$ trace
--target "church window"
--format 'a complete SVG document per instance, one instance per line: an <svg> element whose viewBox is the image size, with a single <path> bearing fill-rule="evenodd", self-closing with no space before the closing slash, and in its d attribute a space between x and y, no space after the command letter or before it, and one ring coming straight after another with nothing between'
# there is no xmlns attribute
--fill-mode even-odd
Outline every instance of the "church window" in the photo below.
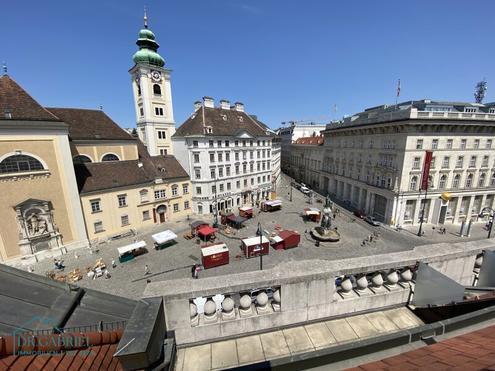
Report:
<svg viewBox="0 0 495 371"><path fill-rule="evenodd" d="M111 154L107 154L102 157L102 162L114 161L118 161L120 160L118 156L110 153Z"/></svg>
<svg viewBox="0 0 495 371"><path fill-rule="evenodd" d="M158 116L163 116L164 114L163 108L159 107L155 107L155 115Z"/></svg>
<svg viewBox="0 0 495 371"><path fill-rule="evenodd" d="M139 109L140 113L140 116L144 116L144 110L141 106Z"/></svg>
<svg viewBox="0 0 495 371"><path fill-rule="evenodd" d="M158 84L154 84L153 87L153 93L156 95L161 95L161 88Z"/></svg>
<svg viewBox="0 0 495 371"><path fill-rule="evenodd" d="M39 161L33 157L25 155L13 155L4 159L0 164L0 173L9 173L28 172L32 171L43 170L44 168L40 161Z"/></svg>
<svg viewBox="0 0 495 371"><path fill-rule="evenodd" d="M139 83L136 83L137 88L138 96L141 96L141 88Z"/></svg>
<svg viewBox="0 0 495 371"><path fill-rule="evenodd" d="M166 131L164 130L159 130L158 133L158 138L161 139L166 139Z"/></svg>
<svg viewBox="0 0 495 371"><path fill-rule="evenodd" d="M160 155L164 155L163 156L167 155L167 149L160 149Z"/></svg>
<svg viewBox="0 0 495 371"><path fill-rule="evenodd" d="M74 155L73 161L74 165L78 165L86 163L91 163L92 161L88 156L84 155L76 155L75 157Z"/></svg>

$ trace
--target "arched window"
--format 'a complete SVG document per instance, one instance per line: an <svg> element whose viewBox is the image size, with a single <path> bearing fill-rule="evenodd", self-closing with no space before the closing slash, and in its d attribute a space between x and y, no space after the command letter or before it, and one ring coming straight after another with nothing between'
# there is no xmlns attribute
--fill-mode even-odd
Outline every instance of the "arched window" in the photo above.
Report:
<svg viewBox="0 0 495 371"><path fill-rule="evenodd" d="M139 82L136 83L137 88L138 96L141 96L141 88Z"/></svg>
<svg viewBox="0 0 495 371"><path fill-rule="evenodd" d="M86 163L91 163L92 161L88 156L84 155L76 155L75 157L74 155L73 161L74 165L78 165Z"/></svg>
<svg viewBox="0 0 495 371"><path fill-rule="evenodd" d="M148 202L149 200L148 195L148 191L144 189L139 192L140 194L140 199L141 203Z"/></svg>
<svg viewBox="0 0 495 371"><path fill-rule="evenodd" d="M172 188L172 196L177 196L178 194L178 186L176 185L172 185L171 190Z"/></svg>
<svg viewBox="0 0 495 371"><path fill-rule="evenodd" d="M460 179L460 175L458 174L456 175L455 176L453 180L452 187L452 188L457 189L459 186Z"/></svg>
<svg viewBox="0 0 495 371"><path fill-rule="evenodd" d="M119 161L119 157L114 154L107 154L103 156L102 159L103 162L112 161Z"/></svg>
<svg viewBox="0 0 495 371"><path fill-rule="evenodd" d="M434 188L433 177L434 176L429 175L428 178L428 189L432 189Z"/></svg>
<svg viewBox="0 0 495 371"><path fill-rule="evenodd" d="M44 168L41 162L35 158L27 155L13 155L4 159L0 164L0 173L9 173L28 172L40 170L43 170Z"/></svg>
<svg viewBox="0 0 495 371"><path fill-rule="evenodd" d="M440 178L439 183L439 189L444 189L446 187L447 177L446 175L442 175Z"/></svg>
<svg viewBox="0 0 495 371"><path fill-rule="evenodd" d="M160 85L156 84L154 84L153 87L153 94L156 95L161 95L161 89Z"/></svg>
<svg viewBox="0 0 495 371"><path fill-rule="evenodd" d="M465 188L471 188L472 186L473 174L469 174L466 179L465 186Z"/></svg>
<svg viewBox="0 0 495 371"><path fill-rule="evenodd" d="M413 176L410 181L410 184L409 189L412 190L416 190L417 186L418 179L417 176Z"/></svg>
<svg viewBox="0 0 495 371"><path fill-rule="evenodd" d="M484 187L485 185L486 175L485 173L481 173L478 180L478 187Z"/></svg>

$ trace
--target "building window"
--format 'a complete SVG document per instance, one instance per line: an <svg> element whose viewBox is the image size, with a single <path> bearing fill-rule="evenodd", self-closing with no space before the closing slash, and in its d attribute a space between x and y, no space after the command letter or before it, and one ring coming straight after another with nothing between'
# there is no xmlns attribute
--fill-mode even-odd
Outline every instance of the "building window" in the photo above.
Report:
<svg viewBox="0 0 495 371"><path fill-rule="evenodd" d="M174 212L179 212L179 205L180 204L177 203L173 204L173 212L176 213Z"/></svg>
<svg viewBox="0 0 495 371"><path fill-rule="evenodd" d="M474 142L474 149L479 149L480 141L480 139L475 139Z"/></svg>
<svg viewBox="0 0 495 371"><path fill-rule="evenodd" d="M420 162L421 158L419 157L414 157L413 163L413 167L411 168L415 169L419 169L420 167Z"/></svg>
<svg viewBox="0 0 495 371"><path fill-rule="evenodd" d="M158 135L158 138L161 139L166 139L166 131L164 130L159 130L157 131Z"/></svg>
<svg viewBox="0 0 495 371"><path fill-rule="evenodd" d="M209 140L209 147L214 147L214 141L213 140Z"/></svg>
<svg viewBox="0 0 495 371"><path fill-rule="evenodd" d="M230 160L230 152L225 152L225 159L228 163Z"/></svg>
<svg viewBox="0 0 495 371"><path fill-rule="evenodd" d="M451 157L446 156L443 158L442 167L443 168L449 168L450 158Z"/></svg>
<svg viewBox="0 0 495 371"><path fill-rule="evenodd" d="M73 163L74 165L78 165L86 163L91 163L92 161L88 156L84 155L75 155L73 159Z"/></svg>
<svg viewBox="0 0 495 371"><path fill-rule="evenodd" d="M104 231L103 227L103 223L101 221L98 221L94 222L94 233L99 233Z"/></svg>
<svg viewBox="0 0 495 371"><path fill-rule="evenodd" d="M435 162L436 158L434 157L431 158L430 168L434 169L435 167Z"/></svg>
<svg viewBox="0 0 495 371"><path fill-rule="evenodd" d="M198 148L198 141L193 141L193 146L194 148Z"/></svg>
<svg viewBox="0 0 495 371"><path fill-rule="evenodd" d="M90 202L92 213L102 212L101 211L101 202L98 198L97 200L91 200Z"/></svg>
<svg viewBox="0 0 495 371"><path fill-rule="evenodd" d="M201 195L202 194L202 190L201 187L196 187L196 193L197 195Z"/></svg>
<svg viewBox="0 0 495 371"><path fill-rule="evenodd" d="M237 141L236 139L234 143L236 148L237 146L238 148L239 143L238 139Z"/></svg>
<svg viewBox="0 0 495 371"><path fill-rule="evenodd" d="M127 195L118 195L117 198L119 201L119 207L123 207L127 206Z"/></svg>
<svg viewBox="0 0 495 371"><path fill-rule="evenodd" d="M250 181L251 181L251 185L254 185L255 181L254 183L254 178L251 178Z"/></svg>
<svg viewBox="0 0 495 371"><path fill-rule="evenodd" d="M419 150L423 149L423 139L417 139L416 145L416 149Z"/></svg>
<svg viewBox="0 0 495 371"><path fill-rule="evenodd" d="M250 140L250 146L253 146L253 140Z"/></svg>
<svg viewBox="0 0 495 371"><path fill-rule="evenodd" d="M216 193L216 185L212 185L211 189L212 191L212 193Z"/></svg>
<svg viewBox="0 0 495 371"><path fill-rule="evenodd" d="M492 139L487 139L485 148L487 149L491 149L492 145Z"/></svg>
<svg viewBox="0 0 495 371"><path fill-rule="evenodd" d="M227 191L230 191L231 189L231 183L229 182L227 182Z"/></svg>
<svg viewBox="0 0 495 371"><path fill-rule="evenodd" d="M223 157L222 152L220 152L217 154L218 158L218 162L222 162L223 161Z"/></svg>
<svg viewBox="0 0 495 371"><path fill-rule="evenodd" d="M254 163L250 163L250 172L253 172L254 170Z"/></svg>
<svg viewBox="0 0 495 371"><path fill-rule="evenodd" d="M200 157L199 153L194 153L193 155L194 163L199 163L200 161Z"/></svg>
<svg viewBox="0 0 495 371"><path fill-rule="evenodd" d="M242 142L242 146L245 147L246 145L246 140L243 140Z"/></svg>
<svg viewBox="0 0 495 371"><path fill-rule="evenodd" d="M259 175L257 178L257 183L260 184L261 182L261 178Z"/></svg>
<svg viewBox="0 0 495 371"><path fill-rule="evenodd" d="M166 193L164 189L160 190L156 190L154 191L154 195L155 199L162 199L166 198Z"/></svg>
<svg viewBox="0 0 495 371"><path fill-rule="evenodd" d="M495 171L492 175L491 180L491 186L495 186Z"/></svg>
<svg viewBox="0 0 495 371"><path fill-rule="evenodd" d="M161 95L161 88L158 84L154 84L153 87L153 94L156 95Z"/></svg>
<svg viewBox="0 0 495 371"><path fill-rule="evenodd" d="M490 156L486 155L483 157L482 166L483 167L488 167L489 161L489 157Z"/></svg>
<svg viewBox="0 0 495 371"><path fill-rule="evenodd" d="M222 192L224 191L224 184L223 183L219 185L219 189L221 193Z"/></svg>
<svg viewBox="0 0 495 371"><path fill-rule="evenodd" d="M162 116L164 115L163 111L164 112L162 107L155 107L155 115L158 116Z"/></svg>
<svg viewBox="0 0 495 371"><path fill-rule="evenodd" d="M226 175L227 177L231 175L230 168L231 167L226 167Z"/></svg>
<svg viewBox="0 0 495 371"><path fill-rule="evenodd" d="M465 113L475 113L477 112L477 108L473 107L465 107L464 110Z"/></svg>
<svg viewBox="0 0 495 371"><path fill-rule="evenodd" d="M453 139L448 139L447 141L446 148L448 149L452 149L453 143Z"/></svg>
<svg viewBox="0 0 495 371"><path fill-rule="evenodd" d="M178 187L179 186L175 185L171 187L172 191L172 196L177 196L178 194Z"/></svg>
<svg viewBox="0 0 495 371"><path fill-rule="evenodd" d="M148 195L148 191L146 190L141 190L140 193L140 202L143 203L150 201L149 200Z"/></svg>
<svg viewBox="0 0 495 371"><path fill-rule="evenodd" d="M243 172L244 174L247 173L247 164L243 164Z"/></svg>
<svg viewBox="0 0 495 371"><path fill-rule="evenodd" d="M244 179L244 187L247 187L248 183L247 179Z"/></svg>
<svg viewBox="0 0 495 371"><path fill-rule="evenodd" d="M439 189L445 189L447 180L447 176L446 175L442 175L440 178L439 183Z"/></svg>
<svg viewBox="0 0 495 371"><path fill-rule="evenodd" d="M235 161L239 161L239 152L235 152Z"/></svg>
<svg viewBox="0 0 495 371"><path fill-rule="evenodd" d="M460 149L464 149L466 148L467 140L468 139L461 139L461 142Z"/></svg>
<svg viewBox="0 0 495 371"><path fill-rule="evenodd" d="M146 210L142 212L143 220L144 221L151 219L150 215L150 211L148 210Z"/></svg>
<svg viewBox="0 0 495 371"><path fill-rule="evenodd" d="M211 179L216 179L216 173L214 168L213 168L211 169L210 170L210 175Z"/></svg>
<svg viewBox="0 0 495 371"><path fill-rule="evenodd" d="M235 165L235 171L236 175L239 175L240 174L239 165Z"/></svg>
<svg viewBox="0 0 495 371"><path fill-rule="evenodd" d="M183 184L182 186L183 190L183 194L187 194L189 193L188 188L188 184Z"/></svg>
<svg viewBox="0 0 495 371"><path fill-rule="evenodd" d="M140 116L144 116L144 109L141 107L139 108Z"/></svg>
<svg viewBox="0 0 495 371"><path fill-rule="evenodd" d="M219 178L223 177L223 169L224 168L220 167L218 169L219 174Z"/></svg>
<svg viewBox="0 0 495 371"><path fill-rule="evenodd" d="M438 139L433 139L432 142L432 149L437 149L438 147Z"/></svg>
<svg viewBox="0 0 495 371"><path fill-rule="evenodd" d="M119 161L119 157L117 155L113 154L107 154L102 157L102 162Z"/></svg>
<svg viewBox="0 0 495 371"><path fill-rule="evenodd" d="M489 111L490 114L495 114L495 108L490 108Z"/></svg>
<svg viewBox="0 0 495 371"><path fill-rule="evenodd" d="M128 215L122 215L121 218L121 224L122 226L126 226L129 225L129 219Z"/></svg>
<svg viewBox="0 0 495 371"><path fill-rule="evenodd" d="M477 156L471 156L470 160L469 167L476 167Z"/></svg>
<svg viewBox="0 0 495 371"><path fill-rule="evenodd" d="M463 166L463 156L458 156L456 163L456 168L462 168Z"/></svg>
<svg viewBox="0 0 495 371"><path fill-rule="evenodd" d="M189 201L184 201L184 209L186 210L190 208Z"/></svg>
<svg viewBox="0 0 495 371"><path fill-rule="evenodd" d="M456 189L459 188L460 179L460 175L458 174L456 175L455 176L453 180L452 187L452 188Z"/></svg>
<svg viewBox="0 0 495 371"><path fill-rule="evenodd" d="M215 162L215 158L214 153L210 153L209 156L210 154L210 162L214 163Z"/></svg>
<svg viewBox="0 0 495 371"><path fill-rule="evenodd" d="M413 191L416 190L417 186L418 179L417 176L413 176L410 181L409 190Z"/></svg>
<svg viewBox="0 0 495 371"><path fill-rule="evenodd" d="M467 179L466 177L465 188L471 188L472 186L473 174L468 174Z"/></svg>
<svg viewBox="0 0 495 371"><path fill-rule="evenodd" d="M195 169L195 179L197 180L201 179L201 170L199 169Z"/></svg>
<svg viewBox="0 0 495 371"><path fill-rule="evenodd" d="M160 149L160 155L164 156L167 155L167 149Z"/></svg>
<svg viewBox="0 0 495 371"><path fill-rule="evenodd" d="M226 140L225 143L225 147L229 147L230 143L229 144L229 140Z"/></svg>
<svg viewBox="0 0 495 371"><path fill-rule="evenodd" d="M486 173L485 175L485 173L481 173L478 180L478 187L480 187L480 188L485 186Z"/></svg>
<svg viewBox="0 0 495 371"><path fill-rule="evenodd" d="M239 189L240 187L240 181L238 181L240 180L236 181L236 188ZM495 173L494 174L495 176Z"/></svg>

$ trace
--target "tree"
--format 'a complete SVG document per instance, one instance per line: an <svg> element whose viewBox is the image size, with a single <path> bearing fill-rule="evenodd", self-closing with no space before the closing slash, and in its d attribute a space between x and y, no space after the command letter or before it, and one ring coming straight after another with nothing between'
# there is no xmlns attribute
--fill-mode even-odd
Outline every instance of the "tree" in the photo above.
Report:
<svg viewBox="0 0 495 371"><path fill-rule="evenodd" d="M485 97L485 93L487 89L487 83L484 78L484 80L477 83L475 89L474 98L475 96L475 102L478 103L482 103L482 102Z"/></svg>

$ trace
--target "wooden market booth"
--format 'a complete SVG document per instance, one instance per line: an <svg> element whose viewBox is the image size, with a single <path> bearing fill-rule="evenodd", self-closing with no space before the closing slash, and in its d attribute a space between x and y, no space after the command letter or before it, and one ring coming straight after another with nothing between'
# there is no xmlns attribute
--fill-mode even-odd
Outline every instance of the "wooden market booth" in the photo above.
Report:
<svg viewBox="0 0 495 371"><path fill-rule="evenodd" d="M242 206L244 207L239 207L239 216L243 217L248 219L253 217L253 208L248 206Z"/></svg>
<svg viewBox="0 0 495 371"><path fill-rule="evenodd" d="M137 242L124 246L117 248L119 256L119 262L123 263L124 262L134 259L136 256L141 255L147 252L146 247L146 242L142 240Z"/></svg>
<svg viewBox="0 0 495 371"><path fill-rule="evenodd" d="M230 214L227 218L227 224L237 229L241 229L243 227L243 223L248 219L246 218L241 216L237 216L234 214Z"/></svg>
<svg viewBox="0 0 495 371"><path fill-rule="evenodd" d="M215 234L217 231L217 229L209 226L210 225L203 225L196 230L198 238L205 242L214 240L216 238Z"/></svg>
<svg viewBox="0 0 495 371"><path fill-rule="evenodd" d="M321 218L321 211L317 208L305 208L303 211L303 217L307 220L309 220L315 222L319 222Z"/></svg>
<svg viewBox="0 0 495 371"><path fill-rule="evenodd" d="M256 236L254 237L246 238L241 240L241 248L246 258L256 257L256 256L269 254L269 240L264 236L260 237Z"/></svg>
<svg viewBox="0 0 495 371"><path fill-rule="evenodd" d="M282 230L275 236L271 238L271 246L277 250L293 248L298 246L300 242L300 235L297 231L289 230Z"/></svg>
<svg viewBox="0 0 495 371"><path fill-rule="evenodd" d="M152 236L153 242L154 240L155 249L162 249L168 247L177 243L175 240L178 236L170 230L166 230L153 235Z"/></svg>
<svg viewBox="0 0 495 371"><path fill-rule="evenodd" d="M201 252L202 266L206 269L222 265L229 264L229 249L225 243L215 243L217 244L212 244L201 248Z"/></svg>

